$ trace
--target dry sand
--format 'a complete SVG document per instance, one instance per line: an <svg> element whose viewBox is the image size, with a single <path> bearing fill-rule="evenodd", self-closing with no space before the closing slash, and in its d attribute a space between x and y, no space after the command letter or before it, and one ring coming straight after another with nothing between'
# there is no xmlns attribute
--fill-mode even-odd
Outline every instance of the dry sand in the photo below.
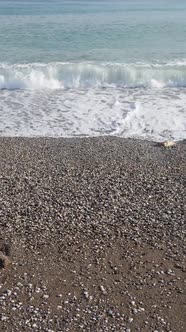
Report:
<svg viewBox="0 0 186 332"><path fill-rule="evenodd" d="M186 331L186 251L185 236L186 232L185 209L186 157L186 142L181 142L171 148L166 148L152 142L116 138L52 139L0 138L0 299L0 331L17 332L26 331L58 331L127 332L140 331L145 332Z"/></svg>

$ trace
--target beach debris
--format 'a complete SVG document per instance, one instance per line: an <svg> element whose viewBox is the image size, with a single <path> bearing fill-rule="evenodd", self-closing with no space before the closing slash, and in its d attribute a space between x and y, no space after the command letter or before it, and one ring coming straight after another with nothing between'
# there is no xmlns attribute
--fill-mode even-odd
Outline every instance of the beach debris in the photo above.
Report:
<svg viewBox="0 0 186 332"><path fill-rule="evenodd" d="M165 141L160 145L162 145L167 148L172 147L174 147L176 144L176 142L172 141Z"/></svg>
<svg viewBox="0 0 186 332"><path fill-rule="evenodd" d="M11 259L1 251L0 252L0 269L6 269L11 263Z"/></svg>

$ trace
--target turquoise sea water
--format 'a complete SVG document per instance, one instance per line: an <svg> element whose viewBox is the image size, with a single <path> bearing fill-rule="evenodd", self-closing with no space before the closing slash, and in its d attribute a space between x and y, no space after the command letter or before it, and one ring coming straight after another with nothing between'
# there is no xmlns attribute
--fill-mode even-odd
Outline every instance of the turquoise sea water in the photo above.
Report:
<svg viewBox="0 0 186 332"><path fill-rule="evenodd" d="M98 0L82 0L24 1L4 1L0 0L0 40L1 44L0 57L1 62L7 61L12 63L21 62L84 61L115 61L119 62L150 61L167 61L184 58L186 53L186 0L137 0L104 1Z"/></svg>
<svg viewBox="0 0 186 332"><path fill-rule="evenodd" d="M117 0L113 1L109 0L62 0L8 1L0 0L0 135L37 136L111 135L128 136L159 140L170 138L175 139L186 138L186 0Z"/></svg>

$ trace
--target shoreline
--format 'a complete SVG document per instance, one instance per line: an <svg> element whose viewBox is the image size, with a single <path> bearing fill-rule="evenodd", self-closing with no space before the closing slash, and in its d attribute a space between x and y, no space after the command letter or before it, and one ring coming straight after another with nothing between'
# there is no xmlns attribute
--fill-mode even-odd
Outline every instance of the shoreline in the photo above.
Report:
<svg viewBox="0 0 186 332"><path fill-rule="evenodd" d="M3 253L5 245L9 246L11 252L6 255L13 263L5 269L0 269L0 299L2 306L0 325L2 331L107 331L173 331L177 332L186 330L186 308L186 253L185 236L186 232L185 215L185 181L186 141L177 142L175 147L165 148L154 142L132 139L109 137L83 138L44 138L0 137L0 176L1 186L0 243Z"/></svg>

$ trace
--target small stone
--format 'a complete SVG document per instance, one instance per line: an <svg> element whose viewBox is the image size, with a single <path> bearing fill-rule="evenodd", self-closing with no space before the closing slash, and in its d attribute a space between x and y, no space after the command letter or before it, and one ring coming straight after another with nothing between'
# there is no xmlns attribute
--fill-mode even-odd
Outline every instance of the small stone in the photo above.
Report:
<svg viewBox="0 0 186 332"><path fill-rule="evenodd" d="M3 315L1 317L1 321L6 321L7 319L7 317Z"/></svg>
<svg viewBox="0 0 186 332"><path fill-rule="evenodd" d="M114 313L110 308L107 312L108 316L113 317L114 315Z"/></svg>
<svg viewBox="0 0 186 332"><path fill-rule="evenodd" d="M59 309L62 309L62 307L63 306L59 305L58 304L57 309L61 310Z"/></svg>
<svg viewBox="0 0 186 332"><path fill-rule="evenodd" d="M48 299L49 297L50 296L46 294L44 295L43 296L44 299Z"/></svg>
<svg viewBox="0 0 186 332"><path fill-rule="evenodd" d="M107 292L103 286L101 285L100 284L100 289L105 296L107 293Z"/></svg>
<svg viewBox="0 0 186 332"><path fill-rule="evenodd" d="M86 299L89 299L89 295L88 291L84 291L84 295Z"/></svg>

